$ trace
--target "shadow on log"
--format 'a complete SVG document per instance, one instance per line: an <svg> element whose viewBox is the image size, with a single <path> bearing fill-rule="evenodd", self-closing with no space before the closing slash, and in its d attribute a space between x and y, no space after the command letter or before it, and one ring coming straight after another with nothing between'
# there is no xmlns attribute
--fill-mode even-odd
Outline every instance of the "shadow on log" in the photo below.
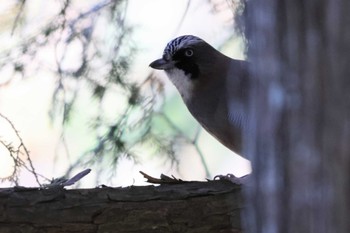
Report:
<svg viewBox="0 0 350 233"><path fill-rule="evenodd" d="M159 186L134 186L123 188L115 188L107 187L91 189L75 189L67 190L62 188L58 189L14 188L0 189L0 233L20 232L27 233L63 233L82 232L86 233L127 232L144 233L155 232L164 233L168 232L227 233L237 233L241 232L240 212L242 207L241 187L226 181L209 181L207 182L186 182L178 184L163 184Z"/></svg>

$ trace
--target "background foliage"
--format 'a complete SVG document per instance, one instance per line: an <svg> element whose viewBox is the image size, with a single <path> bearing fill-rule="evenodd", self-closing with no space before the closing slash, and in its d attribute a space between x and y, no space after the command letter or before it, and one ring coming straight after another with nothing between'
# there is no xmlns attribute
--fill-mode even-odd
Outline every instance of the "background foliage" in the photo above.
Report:
<svg viewBox="0 0 350 233"><path fill-rule="evenodd" d="M174 124L164 108L164 92L163 83L152 73L144 74L136 80L128 79L128 74L133 64L133 60L139 51L137 44L133 39L133 33L135 29L128 25L125 19L128 7L128 1L117 0L105 1L89 1L83 9L74 1L56 1L54 11L49 21L37 23L34 28L29 22L26 16L26 8L30 6L31 1L12 2L12 14L16 15L13 21L7 22L12 27L4 27L7 32L11 31L12 44L0 50L0 69L12 72L11 79L0 81L0 88L4 88L16 79L24 80L35 75L41 74L53 78L55 82L49 115L53 125L62 125L60 143L65 149L66 155L70 158L69 140L66 135L67 130L72 130L72 121L83 118L88 120L89 135L80 135L87 143L87 147L84 153L77 158L72 159L67 175L77 167L87 167L97 165L98 175L108 171L112 176L120 158L128 158L137 163L144 150L150 151L155 156L160 156L171 160L173 165L177 164L177 148L184 144L193 144L199 154L203 155L197 143L199 129L194 132L182 129ZM4 178L18 184L18 172L21 165L35 175L38 184L43 176L36 174L34 167L27 165L27 160L31 166L30 155L13 123L5 116L1 115L4 121L8 123L16 133L16 139L20 145L17 149L13 149L13 142L5 138L0 138L2 145L7 148L17 168L9 177ZM209 1L212 6L213 12L219 14L222 10L222 2L214 1ZM82 103L88 102L87 112L80 112ZM238 9L236 1L230 1L232 11ZM201 155L204 167L208 177L209 172ZM189 0L183 17L185 17L190 4ZM184 19L178 19L180 24Z"/></svg>

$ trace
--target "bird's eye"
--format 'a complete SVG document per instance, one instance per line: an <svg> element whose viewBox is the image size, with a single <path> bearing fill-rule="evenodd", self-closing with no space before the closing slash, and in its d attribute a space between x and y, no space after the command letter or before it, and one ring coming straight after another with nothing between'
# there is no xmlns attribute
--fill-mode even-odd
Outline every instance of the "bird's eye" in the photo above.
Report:
<svg viewBox="0 0 350 233"><path fill-rule="evenodd" d="M186 51L185 49L185 54L187 57L191 57L194 53L192 49L187 49Z"/></svg>

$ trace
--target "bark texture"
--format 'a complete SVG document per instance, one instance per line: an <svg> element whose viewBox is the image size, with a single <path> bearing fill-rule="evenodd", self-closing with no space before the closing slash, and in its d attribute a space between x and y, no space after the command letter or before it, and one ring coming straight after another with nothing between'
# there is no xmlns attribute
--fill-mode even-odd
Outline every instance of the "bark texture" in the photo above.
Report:
<svg viewBox="0 0 350 233"><path fill-rule="evenodd" d="M244 191L247 198L247 211L245 216L247 233L333 233L350 233L350 54L350 0L268 0L266 1L249 1L247 8L247 33L249 40L249 58L251 62L251 80L252 86L250 104L249 134L245 136L246 153L251 161L253 170L252 184Z"/></svg>
<svg viewBox="0 0 350 233"><path fill-rule="evenodd" d="M70 190L58 189L46 189L42 190L32 189L0 189L0 233L70 233L77 232L82 233L133 232L142 233L157 232L161 233L172 232L194 232L237 233L241 232L240 213L242 206L240 191L240 187L229 182L223 181L212 181L208 182L188 182L180 184L153 186L134 186L123 188L103 188Z"/></svg>

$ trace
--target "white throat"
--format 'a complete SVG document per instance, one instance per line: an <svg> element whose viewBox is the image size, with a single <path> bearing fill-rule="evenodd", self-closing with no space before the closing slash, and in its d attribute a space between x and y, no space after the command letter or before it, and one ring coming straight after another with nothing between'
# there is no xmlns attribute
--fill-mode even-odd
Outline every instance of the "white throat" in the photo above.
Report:
<svg viewBox="0 0 350 233"><path fill-rule="evenodd" d="M182 97L185 102L186 102L191 99L194 85L193 80L191 80L190 74L188 74L186 75L183 70L176 68L172 68L174 69L166 70L165 71L168 77L178 90Z"/></svg>

